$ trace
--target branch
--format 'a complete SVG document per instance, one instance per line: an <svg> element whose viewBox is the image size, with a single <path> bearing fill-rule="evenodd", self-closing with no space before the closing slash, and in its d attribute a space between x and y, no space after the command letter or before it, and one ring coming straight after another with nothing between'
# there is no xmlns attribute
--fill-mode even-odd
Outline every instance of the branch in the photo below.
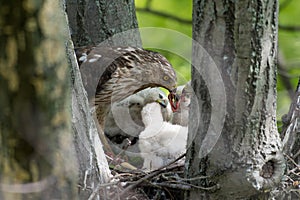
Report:
<svg viewBox="0 0 300 200"><path fill-rule="evenodd" d="M161 187L166 187L174 189L182 190L186 191L184 190L191 190L192 188L191 186L182 184L180 183L167 183L161 182L163 183L150 183L153 185Z"/></svg>
<svg viewBox="0 0 300 200"><path fill-rule="evenodd" d="M175 163L176 162L185 156L185 154L181 155L180 157L166 165L163 166L158 169L151 172L147 175L135 182L122 191L122 193L118 196L122 197L123 196L131 190L136 188L139 185L145 181L150 179L156 176L164 171L169 169L171 164ZM176 166L174 167L179 167L177 166Z"/></svg>
<svg viewBox="0 0 300 200"><path fill-rule="evenodd" d="M175 182L173 183L163 182L161 183L150 183L152 184L163 187L167 187L175 189L184 190L192 190L193 188L202 190L207 191L214 191L220 189L220 185L217 184L209 187L205 187L199 186L184 182Z"/></svg>
<svg viewBox="0 0 300 200"><path fill-rule="evenodd" d="M300 147L300 78L299 76L299 80L295 95L291 104L288 114L282 117L283 125L282 133L281 133L283 140L284 153L285 153L293 158L293 154L296 154Z"/></svg>
<svg viewBox="0 0 300 200"><path fill-rule="evenodd" d="M181 18L174 15L168 14L167 13L155 10L154 10L150 7L151 3L151 0L150 0L146 2L146 7L142 8L136 8L136 11L141 12L143 12L163 17L176 21L180 23L191 25L192 24L192 20L186 19ZM284 25L280 25L279 23L279 29L283 30L284 31L289 31L296 32L300 31L300 26ZM285 3L284 1L280 7L280 10L282 10L288 6L291 2L293 0L286 0Z"/></svg>
<svg viewBox="0 0 300 200"><path fill-rule="evenodd" d="M285 25L280 25L279 23L279 29L284 30L282 31L287 31L296 32L300 31L300 26Z"/></svg>
<svg viewBox="0 0 300 200"><path fill-rule="evenodd" d="M104 188L110 186L115 185L119 182L117 180L116 182L112 182L100 184L98 184L95 190L94 189L92 193L89 197L88 200L93 200L101 188Z"/></svg>
<svg viewBox="0 0 300 200"><path fill-rule="evenodd" d="M144 12L148 13L162 17L163 17L176 21L180 23L191 25L192 24L192 20L180 18L174 15L168 14L160 11L154 10L149 7L144 7L146 8L136 8L136 11L140 12Z"/></svg>
<svg viewBox="0 0 300 200"><path fill-rule="evenodd" d="M192 20L186 19L181 18L171 14L167 14L167 13L155 10L154 10L150 7L151 3L151 1L147 1L146 7L142 8L136 8L136 11L141 12L143 12L155 15L160 17L164 17L178 22L181 23L190 25L192 24ZM298 31L296 32L300 31L300 26L284 25L279 25L279 29L280 29L284 31L291 31L293 32ZM287 0L287 1L283 3L280 9L282 10L283 9L291 2L291 0Z"/></svg>

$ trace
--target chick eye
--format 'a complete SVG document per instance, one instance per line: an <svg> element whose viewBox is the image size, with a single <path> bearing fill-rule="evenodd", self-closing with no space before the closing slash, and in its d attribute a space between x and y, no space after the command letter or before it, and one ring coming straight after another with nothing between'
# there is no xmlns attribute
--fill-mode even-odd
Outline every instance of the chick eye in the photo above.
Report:
<svg viewBox="0 0 300 200"><path fill-rule="evenodd" d="M160 93L159 95L159 98L162 99L163 99L163 97Z"/></svg>
<svg viewBox="0 0 300 200"><path fill-rule="evenodd" d="M165 76L162 78L166 81L169 80L169 76Z"/></svg>

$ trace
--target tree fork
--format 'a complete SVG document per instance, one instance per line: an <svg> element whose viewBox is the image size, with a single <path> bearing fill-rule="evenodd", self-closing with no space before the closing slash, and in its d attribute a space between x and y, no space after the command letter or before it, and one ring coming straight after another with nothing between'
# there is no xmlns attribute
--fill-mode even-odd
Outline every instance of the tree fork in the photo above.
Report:
<svg viewBox="0 0 300 200"><path fill-rule="evenodd" d="M66 10L69 22L69 26L74 46L79 47L83 46L96 45L104 42L108 45L125 46L141 46L141 40L139 35L133 0L126 1L120 0L109 1L105 0L66 0ZM97 124L95 121L96 117L92 118L85 91L78 66L74 57L73 45L68 45L68 55L72 68L73 77L72 100L73 128L77 153L79 168L79 178L78 183L80 186L79 195L80 199L87 199L92 196L96 198L105 198L106 192L92 193L97 190L97 185L108 182L110 178L110 172L106 158L102 148L103 147L98 136ZM129 30L133 30L126 34L116 35ZM111 36L117 35L116 38Z"/></svg>

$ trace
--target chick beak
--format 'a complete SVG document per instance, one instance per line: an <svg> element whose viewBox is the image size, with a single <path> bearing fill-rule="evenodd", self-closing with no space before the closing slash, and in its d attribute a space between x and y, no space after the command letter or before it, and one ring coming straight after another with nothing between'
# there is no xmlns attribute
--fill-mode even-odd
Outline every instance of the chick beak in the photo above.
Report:
<svg viewBox="0 0 300 200"><path fill-rule="evenodd" d="M168 95L168 97L171 107L172 111L175 112L178 110L179 104L179 99L180 99L176 93L176 89L173 90L169 92L171 93Z"/></svg>

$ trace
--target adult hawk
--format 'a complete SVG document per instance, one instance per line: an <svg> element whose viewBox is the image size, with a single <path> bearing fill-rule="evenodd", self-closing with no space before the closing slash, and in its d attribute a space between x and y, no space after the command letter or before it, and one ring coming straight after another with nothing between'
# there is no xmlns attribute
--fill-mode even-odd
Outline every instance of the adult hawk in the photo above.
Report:
<svg viewBox="0 0 300 200"><path fill-rule="evenodd" d="M108 113L112 103L120 101L133 94L143 89L150 87L162 87L171 92L171 100L176 90L176 73L171 65L165 57L158 53L140 48L134 47L110 47L98 45L94 47L82 48L76 49L76 55L79 64L83 82L89 98L92 105L96 105L96 111L98 122L103 132L104 128L105 117Z"/></svg>

